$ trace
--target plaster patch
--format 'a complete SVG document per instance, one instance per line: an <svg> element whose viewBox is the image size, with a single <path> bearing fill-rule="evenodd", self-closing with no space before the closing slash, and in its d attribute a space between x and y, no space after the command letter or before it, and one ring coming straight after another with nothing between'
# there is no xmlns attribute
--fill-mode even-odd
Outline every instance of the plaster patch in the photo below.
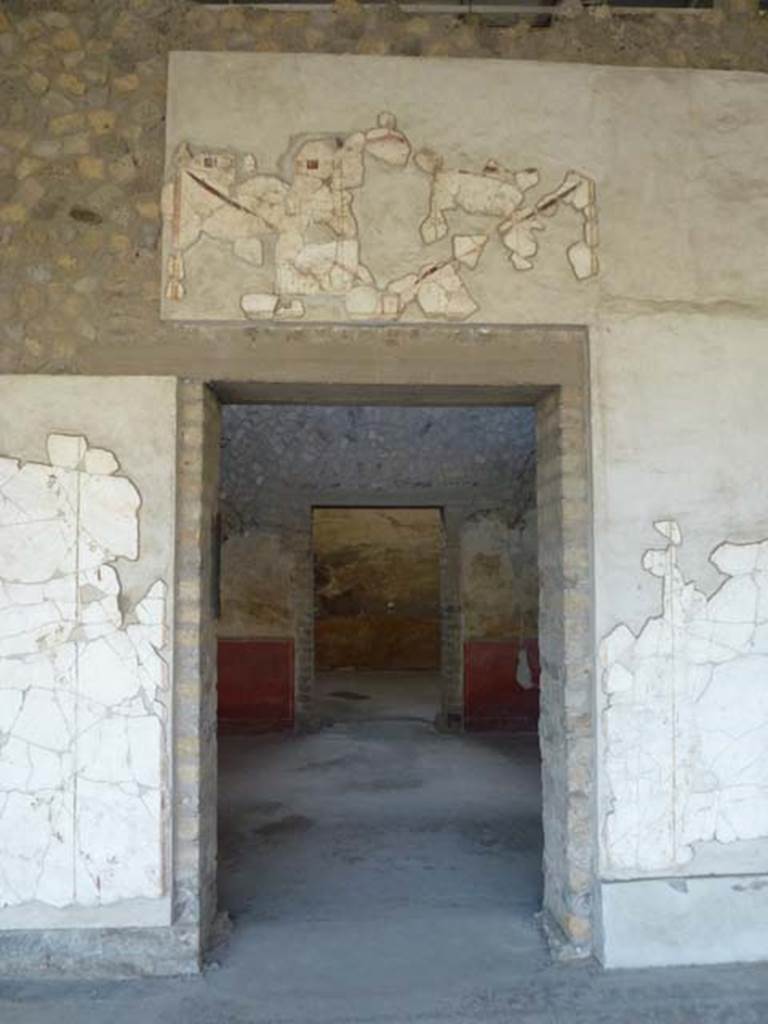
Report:
<svg viewBox="0 0 768 1024"><path fill-rule="evenodd" d="M472 270L477 266L488 239L487 235L458 235L453 235L452 244L454 258Z"/></svg>
<svg viewBox="0 0 768 1024"><path fill-rule="evenodd" d="M669 543L665 548L648 550L643 557L643 569L662 580L662 614L648 620L637 636L623 623L605 638L600 649L605 769L609 790L604 807L602 835L606 866L612 871L662 871L684 866L694 858L693 844L705 842L729 843L768 836L768 625L768 540L750 544L722 543L709 559L728 578L710 597L684 578L676 561L682 535L675 520L656 522L656 529Z"/></svg>
<svg viewBox="0 0 768 1024"><path fill-rule="evenodd" d="M415 153L392 112L379 113L375 127L344 133L296 136L281 161L278 174L260 172L254 154L195 149L186 142L178 147L171 161L171 176L163 191L163 214L166 226L165 287L166 312L176 316L175 307L195 290L187 274L187 258L210 239L227 246L235 279L253 280L254 284L240 295L239 312L222 308L215 289L203 302L207 315L217 318L229 315L263 319L302 318L307 312L304 299L328 297L341 300L348 317L376 320L399 320L409 308L432 320L466 320L480 309L465 274L480 267L487 244L495 231L515 270L533 270L539 246L536 234L545 231L545 220L564 208L574 210L581 222L581 236L566 247L566 259L579 282L598 273L596 188L593 180L578 171L569 170L558 187L530 203L526 195L540 183L538 169L508 170L490 158L479 169L446 167L443 157L424 147ZM366 185L366 160L370 158L386 166L394 175L411 165L430 177L429 209L420 224L413 224L415 249L433 246L449 234L452 215L490 218L490 234L453 234L450 255L416 266L405 266L390 282L378 281L364 261L354 203L356 193Z"/></svg>
<svg viewBox="0 0 768 1024"><path fill-rule="evenodd" d="M168 690L167 668L161 653L165 640L166 583L157 579L127 620L120 608L121 582L113 563L119 558L138 559L140 495L130 480L115 475L119 463L110 451L89 447L85 437L51 433L47 443L50 465L0 458L0 821L4 852L0 869L0 908L39 902L54 907L96 907L129 899L161 897L164 891L162 827Z"/></svg>

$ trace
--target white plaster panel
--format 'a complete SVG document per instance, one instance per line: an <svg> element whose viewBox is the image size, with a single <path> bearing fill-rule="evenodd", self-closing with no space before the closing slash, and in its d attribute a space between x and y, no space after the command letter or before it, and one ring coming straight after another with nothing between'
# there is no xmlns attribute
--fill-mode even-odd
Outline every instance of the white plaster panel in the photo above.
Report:
<svg viewBox="0 0 768 1024"><path fill-rule="evenodd" d="M275 281L271 240L255 253L233 251L243 232L260 234L255 221L231 205L220 206L207 188L188 194L183 206L217 217L206 229L207 241L183 254L178 299L170 294L173 221L181 216L182 248L189 243L190 216L166 193L164 316L183 319L241 319L248 316L308 319L420 319L436 317L522 323L591 322L602 312L636 302L711 303L712 297L762 305L766 263L761 237L768 192L761 170L768 152L763 116L768 90L764 76L742 73L625 68L519 62L310 55L175 53L170 62L167 168L169 184L175 179L180 145L191 145L198 174L244 206L255 193L242 180L254 175L277 195L298 187L291 161L300 150L301 139L358 140L331 190L349 204L350 232L337 223L334 237L350 239L341 262L373 270L379 303L368 292L341 299L371 282L361 280L320 297ZM521 240L540 244L529 265L521 249L514 255L505 246L498 218L483 216L473 204L448 211L449 235L434 242L420 234L429 198L419 150L432 149L446 173L462 170L462 188L486 188L488 161L500 168L499 191L521 186L530 167L540 180L526 188L518 211L536 203L574 170L593 183L597 230L593 266L581 252L573 255L585 278L577 281L565 253L580 237L579 215L558 205L556 216L539 218L544 229ZM423 301L411 301L396 311L382 300L388 281L398 281L432 263L446 279ZM314 225L298 247L316 272L321 263L319 220L312 214ZM475 265L458 260L455 239L480 234L487 239ZM203 154L226 151L225 169L203 167ZM391 136L378 142L377 120L384 114Z"/></svg>
<svg viewBox="0 0 768 1024"><path fill-rule="evenodd" d="M340 291L341 301L321 301L324 297L290 289L285 277L277 290L301 302L300 319L484 319L473 291L481 277L489 277L508 297L529 271L514 269L497 229L504 219L501 208L494 214L479 192L518 190L519 198L506 208L509 213L525 199L542 200L573 170L581 170L577 159L584 142L565 128L557 154L553 139L536 147L536 161L526 154L524 142L488 123L488 94L497 86L507 91L511 85L499 78L500 63L492 62L490 79L481 64L460 62L465 81L457 81L451 62L429 61L430 91L445 98L440 105L429 99L421 110L414 100L427 86L416 62L397 60L319 60L288 55L264 63L227 54L225 64L209 67L204 54L173 54L169 102L169 177L173 180L173 159L180 143L189 142L196 153L206 148L237 150L240 157L252 153L262 175L278 175L289 185L292 174L283 157L300 135L348 139L358 132L376 133L380 117L391 113L412 151L405 166L373 156L367 141L362 164L365 180L352 186L349 172L342 175L357 223L353 227L354 245L341 262L373 270L378 302L363 278ZM223 257L222 240L206 246L205 262L193 248L184 259L183 300L165 299L164 316L180 318L237 319L245 315L240 303L245 285L242 262ZM583 298L595 288L590 267L576 261L591 280L577 281L565 251L583 237L580 213L560 203L556 217L543 217L534 289L544 301L546 287L572 285ZM442 238L421 237L420 228L427 214L430 176L415 154L428 147L437 151L450 191L456 170L474 172L454 179L462 188L466 182L474 197L459 201L465 208L449 216L449 232ZM283 315L266 297L276 292L268 274L250 269L250 316ZM520 104L516 113L521 129L541 134L541 122L558 101L554 92L542 91L537 104ZM489 239L476 266L458 259L451 238L479 234ZM409 276L435 266L421 295L411 297ZM457 133L449 97L467 112L466 132ZM166 198L166 284L172 247L168 227L173 215L173 201ZM211 76L214 94L199 96L200 75ZM514 177L535 164L541 180ZM480 174L491 160L500 168L489 177ZM254 124L252 104L242 102L249 93L258 109L258 124ZM531 65L535 79L546 80L545 70ZM306 248L304 255L315 263L321 255ZM359 86L350 95L350 74ZM211 266L216 266L216 284L211 284Z"/></svg>
<svg viewBox="0 0 768 1024"><path fill-rule="evenodd" d="M605 937L601 958L607 968L626 968L768 960L768 931L764 925L768 916L768 875L737 875L728 877L676 878L604 883L601 887L601 896Z"/></svg>
<svg viewBox="0 0 768 1024"><path fill-rule="evenodd" d="M604 780L602 788L602 838L604 871L608 875L693 870L694 843L727 843L768 837L768 647L768 540L751 544L721 544L710 559L726 579L710 598L682 575L676 556L684 537L673 519L654 524L667 545L647 550L642 561L645 571L662 581L660 614L646 622L637 635L621 624L602 641L600 652L599 698L602 704L601 731Z"/></svg>
<svg viewBox="0 0 768 1024"><path fill-rule="evenodd" d="M169 835L171 635L175 500L175 380L17 377L0 379L0 441L3 453L0 492L0 811L4 839L0 881L0 927L58 927L169 923L170 903L167 871ZM122 581L129 574L137 601Z"/></svg>

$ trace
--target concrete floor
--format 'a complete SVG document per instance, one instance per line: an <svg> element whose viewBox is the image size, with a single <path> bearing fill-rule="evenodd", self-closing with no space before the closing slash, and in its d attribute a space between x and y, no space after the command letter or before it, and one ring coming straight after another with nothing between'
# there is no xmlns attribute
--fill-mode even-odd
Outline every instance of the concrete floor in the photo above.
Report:
<svg viewBox="0 0 768 1024"><path fill-rule="evenodd" d="M540 830L536 737L446 736L410 715L401 721L385 718L343 721L306 736L228 736L221 739L220 808L220 899L233 918L233 934L202 978L122 982L0 982L0 1021L4 1024L296 1024L703 1024L764 1024L768 1019L768 968L756 966L603 973L595 964L552 965L534 918L540 899ZM365 682L346 679L345 688L356 690Z"/></svg>
<svg viewBox="0 0 768 1024"><path fill-rule="evenodd" d="M440 709L440 673L427 671L409 672L361 672L337 671L317 674L315 681L315 703L318 717L329 724L358 721L406 720L433 723Z"/></svg>

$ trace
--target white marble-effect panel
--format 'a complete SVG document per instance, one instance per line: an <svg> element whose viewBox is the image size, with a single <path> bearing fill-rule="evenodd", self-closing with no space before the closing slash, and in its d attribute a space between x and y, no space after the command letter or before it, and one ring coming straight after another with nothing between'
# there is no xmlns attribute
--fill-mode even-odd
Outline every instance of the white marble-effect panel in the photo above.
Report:
<svg viewBox="0 0 768 1024"><path fill-rule="evenodd" d="M0 864L0 909L43 904L53 908L95 908L124 901L160 899L166 889L163 828L169 688L168 668L163 652L166 642L166 582L158 579L132 609L121 607L121 582L115 562L138 559L140 494L131 480L121 474L113 452L89 446L85 436L54 433L47 438L48 463L0 457L0 821L4 851Z"/></svg>
<svg viewBox="0 0 768 1024"><path fill-rule="evenodd" d="M648 620L637 635L622 623L600 645L600 665L602 746L607 787L602 796L602 849L604 874L608 877L631 877L643 873L683 872L692 862L698 844L731 844L768 837L768 545L768 540L744 544L722 543L709 558L725 581L710 597L685 578L677 562L683 536L675 520L656 522L656 530L668 541L665 547L645 552L643 569L662 580L662 614Z"/></svg>

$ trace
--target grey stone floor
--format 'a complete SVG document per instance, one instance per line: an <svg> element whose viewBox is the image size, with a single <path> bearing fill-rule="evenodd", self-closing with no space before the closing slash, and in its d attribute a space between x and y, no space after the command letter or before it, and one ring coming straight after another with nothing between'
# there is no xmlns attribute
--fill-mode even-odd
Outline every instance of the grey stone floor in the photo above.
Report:
<svg viewBox="0 0 768 1024"><path fill-rule="evenodd" d="M318 717L329 723L361 722L374 720L381 721L422 721L433 724L440 710L440 676L438 672L422 671L363 672L337 671L320 673L316 676L314 693Z"/></svg>
<svg viewBox="0 0 768 1024"><path fill-rule="evenodd" d="M540 834L537 742L534 737L441 736L413 717L396 722L388 706L381 720L353 711L319 733L298 737L226 736L221 742L221 904L232 913L233 933L205 974L199 978L122 982L0 982L0 1024L439 1024L502 1022L514 1024L766 1024L768 1020L768 968L762 966L604 972L594 964L551 964L534 916L540 900Z"/></svg>

